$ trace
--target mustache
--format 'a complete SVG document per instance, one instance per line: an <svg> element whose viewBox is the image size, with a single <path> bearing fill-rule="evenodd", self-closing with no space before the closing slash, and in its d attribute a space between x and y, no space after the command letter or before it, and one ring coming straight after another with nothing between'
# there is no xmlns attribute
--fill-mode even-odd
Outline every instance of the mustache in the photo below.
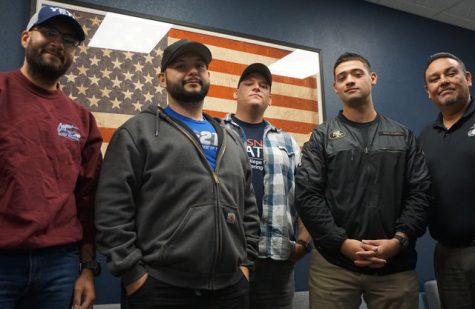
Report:
<svg viewBox="0 0 475 309"><path fill-rule="evenodd" d="M194 77L190 77L192 78L185 79L182 84L184 85L184 84L192 82L193 83L197 83L201 85L203 85L203 81L202 83L201 79Z"/></svg>
<svg viewBox="0 0 475 309"><path fill-rule="evenodd" d="M64 61L65 57L63 52L55 48L45 48L42 53L48 53L52 54L56 56L62 61Z"/></svg>

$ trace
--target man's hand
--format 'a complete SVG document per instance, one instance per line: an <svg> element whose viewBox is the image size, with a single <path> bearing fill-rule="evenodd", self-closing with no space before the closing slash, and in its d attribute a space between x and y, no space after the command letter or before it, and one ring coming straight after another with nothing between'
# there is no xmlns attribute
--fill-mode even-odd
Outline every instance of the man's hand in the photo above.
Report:
<svg viewBox="0 0 475 309"><path fill-rule="evenodd" d="M140 278L125 287L125 288L127 295L131 295L140 289L145 283L148 278L148 273L144 273Z"/></svg>
<svg viewBox="0 0 475 309"><path fill-rule="evenodd" d="M295 243L295 244L289 257L289 260L293 263L295 264L296 263L307 254L306 247L299 243Z"/></svg>
<svg viewBox="0 0 475 309"><path fill-rule="evenodd" d="M341 253L353 261L356 266L361 267L379 268L383 267L386 263L386 259L383 258L378 254L379 248L377 245L366 244L358 240L352 239L346 239L343 243L340 249Z"/></svg>
<svg viewBox="0 0 475 309"><path fill-rule="evenodd" d="M384 259L388 259L400 253L400 243L398 240L393 238L394 239L386 239L368 240L364 240L362 241L364 245L362 246L365 248L377 247L377 249L378 257Z"/></svg>
<svg viewBox="0 0 475 309"><path fill-rule="evenodd" d="M240 268L244 276L249 283L249 268L245 266L240 266Z"/></svg>
<svg viewBox="0 0 475 309"><path fill-rule="evenodd" d="M92 309L93 303L96 297L94 283L94 275L91 269L84 269L78 278L75 283L74 291L73 308L88 309Z"/></svg>

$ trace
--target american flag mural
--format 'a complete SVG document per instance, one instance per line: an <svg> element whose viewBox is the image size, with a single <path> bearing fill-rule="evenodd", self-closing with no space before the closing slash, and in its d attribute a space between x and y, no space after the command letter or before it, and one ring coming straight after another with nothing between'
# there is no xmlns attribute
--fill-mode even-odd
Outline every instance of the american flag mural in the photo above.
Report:
<svg viewBox="0 0 475 309"><path fill-rule="evenodd" d="M208 46L212 53L213 59L209 67L211 78L211 86L204 107L206 113L216 117L222 117L227 113L236 111L236 104L232 96L240 75L246 66L254 62L260 62L269 65L290 53L292 50L263 45L253 41L245 41L227 36L218 36L210 33L177 26L172 28L149 54L89 47L88 43L104 19L103 15L67 8L74 14L85 30L87 37L85 42L78 47L73 66L60 81L63 92L87 107L95 117L104 139L103 152L115 130L122 123L151 104L166 105L166 91L160 87L157 75L160 71L160 61L165 47L180 39L186 39L198 41ZM265 118L278 127L292 134L300 146L309 138L311 131L319 121L318 87L317 76L300 79L273 75L272 96L272 105L266 111Z"/></svg>

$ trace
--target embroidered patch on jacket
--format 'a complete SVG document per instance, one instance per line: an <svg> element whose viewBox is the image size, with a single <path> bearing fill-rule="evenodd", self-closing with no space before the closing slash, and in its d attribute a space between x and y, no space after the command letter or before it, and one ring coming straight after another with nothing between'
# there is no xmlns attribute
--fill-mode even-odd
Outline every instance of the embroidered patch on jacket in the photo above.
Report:
<svg viewBox="0 0 475 309"><path fill-rule="evenodd" d="M71 124L59 123L58 127L57 128L57 132L58 136L61 136L69 139L75 141L79 141L81 137L79 130L80 129Z"/></svg>
<svg viewBox="0 0 475 309"><path fill-rule="evenodd" d="M346 133L341 130L336 130L332 132L329 135L329 139L333 140L336 139L342 138L346 136Z"/></svg>
<svg viewBox="0 0 475 309"><path fill-rule="evenodd" d="M474 137L475 135L475 124L470 127L468 132L467 133L469 137Z"/></svg>
<svg viewBox="0 0 475 309"><path fill-rule="evenodd" d="M227 215L226 222L230 224L234 224L236 221L236 214L234 213L228 213Z"/></svg>
<svg viewBox="0 0 475 309"><path fill-rule="evenodd" d="M379 135L394 136L405 136L405 133L401 131L381 131L380 130Z"/></svg>

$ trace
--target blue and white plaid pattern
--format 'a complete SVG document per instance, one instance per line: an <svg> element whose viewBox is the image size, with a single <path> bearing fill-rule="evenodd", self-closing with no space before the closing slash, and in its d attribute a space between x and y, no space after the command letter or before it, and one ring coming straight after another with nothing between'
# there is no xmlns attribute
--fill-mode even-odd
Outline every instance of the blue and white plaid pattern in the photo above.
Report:
<svg viewBox="0 0 475 309"><path fill-rule="evenodd" d="M295 242L298 229L298 217L294 205L294 181L295 169L300 159L300 148L290 134L274 127L269 122L265 121L263 156L264 156L264 193L262 207L263 207L262 216L260 223L261 234L259 244L259 258L271 258L277 260L287 260L290 254ZM239 135L244 145L246 142L246 137L244 132L238 124L232 120L230 113L224 119L226 126L235 130Z"/></svg>

